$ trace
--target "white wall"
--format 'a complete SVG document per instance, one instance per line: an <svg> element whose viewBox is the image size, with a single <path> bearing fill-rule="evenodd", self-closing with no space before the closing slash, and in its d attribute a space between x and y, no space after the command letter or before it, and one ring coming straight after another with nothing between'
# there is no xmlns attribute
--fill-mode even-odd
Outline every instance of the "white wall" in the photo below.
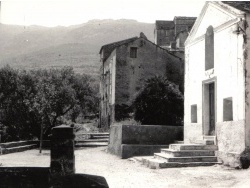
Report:
<svg viewBox="0 0 250 188"><path fill-rule="evenodd" d="M202 138L203 115L202 110L203 106L202 101L202 82L212 78L216 78L217 85L216 92L216 134L218 141L219 152L226 153L234 152L239 153L243 151L245 147L244 127L245 121L245 94L244 61L243 50L244 48L243 35L234 33L237 28L237 23L232 23L238 19L218 9L213 6L209 6L205 11L199 25L195 24L197 28L192 29L196 32L190 36L185 48L185 101L184 132L185 142L189 143ZM211 24L214 28L214 69L205 71L205 41L204 37L206 30ZM233 121L229 122L223 122L223 98L233 97ZM191 123L191 105L197 104L197 109L198 123Z"/></svg>

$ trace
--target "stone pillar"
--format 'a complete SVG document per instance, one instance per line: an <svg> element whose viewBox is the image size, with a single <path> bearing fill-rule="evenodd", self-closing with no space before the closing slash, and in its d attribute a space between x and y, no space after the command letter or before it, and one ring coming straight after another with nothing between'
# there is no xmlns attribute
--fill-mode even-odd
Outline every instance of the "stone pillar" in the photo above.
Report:
<svg viewBox="0 0 250 188"><path fill-rule="evenodd" d="M74 174L75 172L75 166L74 145L74 138L75 136L73 131L73 127L63 125L55 127L52 129L51 148L51 183L52 187L60 187L63 177Z"/></svg>

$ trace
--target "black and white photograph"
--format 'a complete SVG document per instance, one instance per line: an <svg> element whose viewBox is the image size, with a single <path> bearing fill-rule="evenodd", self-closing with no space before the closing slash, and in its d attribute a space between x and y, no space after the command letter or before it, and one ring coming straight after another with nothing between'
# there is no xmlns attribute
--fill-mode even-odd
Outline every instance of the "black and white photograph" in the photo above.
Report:
<svg viewBox="0 0 250 188"><path fill-rule="evenodd" d="M250 1L163 0L0 0L0 188L183 188L250 188L250 21Z"/></svg>

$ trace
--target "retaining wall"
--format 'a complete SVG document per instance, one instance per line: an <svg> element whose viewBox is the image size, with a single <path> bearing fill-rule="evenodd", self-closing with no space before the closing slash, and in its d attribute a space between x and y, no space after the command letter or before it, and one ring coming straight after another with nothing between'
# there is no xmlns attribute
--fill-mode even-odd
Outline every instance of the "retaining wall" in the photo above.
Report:
<svg viewBox="0 0 250 188"><path fill-rule="evenodd" d="M128 158L134 156L148 155L152 155L156 152L159 152L161 148L168 147L169 144L174 143L175 140L183 140L183 126L174 126L152 125L116 125L111 127L110 132L110 136L108 148L108 151L113 154L117 155L122 158Z"/></svg>

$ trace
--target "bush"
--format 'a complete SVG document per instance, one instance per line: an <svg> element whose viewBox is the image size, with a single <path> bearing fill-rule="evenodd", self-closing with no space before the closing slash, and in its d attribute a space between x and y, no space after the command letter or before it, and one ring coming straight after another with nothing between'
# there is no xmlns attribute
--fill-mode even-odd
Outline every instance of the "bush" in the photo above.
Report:
<svg viewBox="0 0 250 188"><path fill-rule="evenodd" d="M169 81L163 77L155 77L147 80L145 85L139 93L133 103L133 107L135 111L134 115L135 121L139 121L143 124L158 125L183 125L184 107L184 99L183 95L175 84Z"/></svg>

